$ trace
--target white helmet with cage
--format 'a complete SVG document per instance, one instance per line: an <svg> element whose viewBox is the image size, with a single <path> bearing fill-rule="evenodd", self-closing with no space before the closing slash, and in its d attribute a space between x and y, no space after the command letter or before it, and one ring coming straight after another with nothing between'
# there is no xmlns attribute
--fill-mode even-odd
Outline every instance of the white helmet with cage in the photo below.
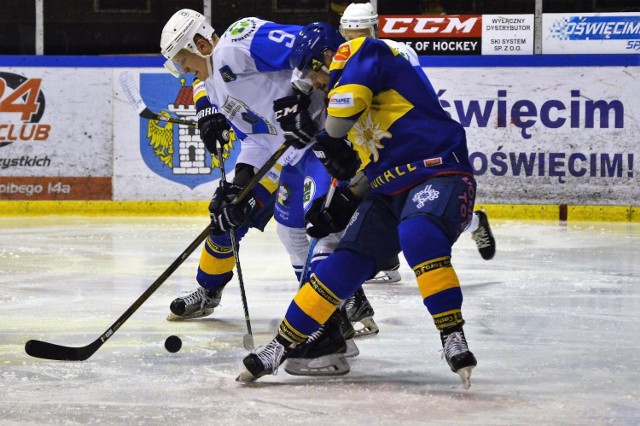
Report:
<svg viewBox="0 0 640 426"><path fill-rule="evenodd" d="M374 7L371 3L351 3L345 10L340 20L340 33L348 40L351 38L344 31L357 31L368 30L371 38L377 38L378 28L378 16Z"/></svg>
<svg viewBox="0 0 640 426"><path fill-rule="evenodd" d="M181 74L181 66L173 60L182 49L186 49L202 57L207 57L200 53L194 41L195 35L200 35L213 44L213 36L215 32L214 28L208 23L203 15L191 9L182 9L175 13L164 26L161 35L160 45L162 54L167 60L164 65L167 70L172 74L177 77Z"/></svg>

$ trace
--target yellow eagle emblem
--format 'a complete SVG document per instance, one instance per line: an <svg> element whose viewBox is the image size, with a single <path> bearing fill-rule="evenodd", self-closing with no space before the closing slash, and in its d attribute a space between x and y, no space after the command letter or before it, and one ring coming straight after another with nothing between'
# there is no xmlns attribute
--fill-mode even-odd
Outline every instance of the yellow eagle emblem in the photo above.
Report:
<svg viewBox="0 0 640 426"><path fill-rule="evenodd" d="M155 156L159 158L161 162L170 168L173 168L173 162L172 162L174 150L173 143L173 123L161 122L154 120L149 120L148 124L147 135L149 139L149 145L153 148ZM158 115L164 117L170 117L169 113L165 111L161 111Z"/></svg>

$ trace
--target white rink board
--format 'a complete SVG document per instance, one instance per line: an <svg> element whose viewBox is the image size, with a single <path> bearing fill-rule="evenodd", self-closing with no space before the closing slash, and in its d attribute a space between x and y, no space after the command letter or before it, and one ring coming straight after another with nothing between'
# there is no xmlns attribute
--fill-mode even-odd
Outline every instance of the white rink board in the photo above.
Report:
<svg viewBox="0 0 640 426"><path fill-rule="evenodd" d="M640 197L637 163L640 150L640 106L639 93L640 70L636 67L547 67L441 68L425 68L446 111L466 126L469 149L478 182L478 202L504 204L555 204L562 203L584 205L634 205ZM587 112L594 101L610 107L608 123L602 122L598 111L593 114ZM476 114L469 114L470 106L476 109ZM517 170L518 160L522 166Z"/></svg>
<svg viewBox="0 0 640 426"><path fill-rule="evenodd" d="M471 58L465 62L453 57L423 57L423 63L445 109L465 126L468 135L469 149L479 184L478 203L520 204L636 205L640 195L637 173L640 106L640 69L634 61L616 62L615 57L634 57L630 55L590 55L583 62L573 60L577 55L538 55L510 56L507 63L498 55ZM79 199L94 190L97 176L103 186L103 199L126 200L206 200L211 197L219 175L217 169L194 177L172 175L149 153L148 120L142 120L122 92L118 77L124 71L132 72L147 106L154 112L171 111L183 88L192 85L190 76L182 82L165 73L161 66L142 66L143 58L130 58L122 65L119 58L94 61L91 67L72 66L83 61L80 57L66 60L61 67L57 58L44 58L45 63L28 66L11 66L15 63L34 61L29 56L20 61L0 59L2 77L10 74L40 81L41 93L46 102L41 116L28 126L51 126L44 140L15 141L0 147L0 161L22 159L48 159L42 165L8 166L0 169L0 185L27 184L38 177L54 183L64 176L76 178L91 177L87 182L67 181L62 183L73 185L71 199ZM23 125L17 113L0 114L0 125ZM0 127L0 146L7 133L7 127ZM177 154L179 133L176 128L173 141ZM15 86L15 82L4 91L3 100ZM232 158L225 165L230 172L235 164ZM604 121L599 112L607 109Z"/></svg>

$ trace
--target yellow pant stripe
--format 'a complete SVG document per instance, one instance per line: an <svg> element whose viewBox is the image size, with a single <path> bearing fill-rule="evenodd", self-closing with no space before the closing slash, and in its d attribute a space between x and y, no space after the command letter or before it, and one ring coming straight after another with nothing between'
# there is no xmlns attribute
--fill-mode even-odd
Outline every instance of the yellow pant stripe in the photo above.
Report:
<svg viewBox="0 0 640 426"><path fill-rule="evenodd" d="M441 330L444 328L456 325L463 322L461 311L460 309L455 309L449 311L443 312L432 316L432 317L437 328Z"/></svg>
<svg viewBox="0 0 640 426"><path fill-rule="evenodd" d="M331 301L321 295L317 290L322 288L331 294L324 286L315 286L310 282L308 282L300 289L294 298L294 301L299 308L307 315L320 324L324 324L335 310L341 300L335 297ZM321 284L317 279L316 282ZM315 276L312 276L312 281Z"/></svg>
<svg viewBox="0 0 640 426"><path fill-rule="evenodd" d="M449 257L443 257L427 261L413 268L416 275L421 295L423 299L442 291L446 290L450 288L460 287L459 281L454 269L451 265Z"/></svg>
<svg viewBox="0 0 640 426"><path fill-rule="evenodd" d="M206 244L209 248L209 249L215 253L218 253L222 255L227 255L231 253L232 251L232 247L226 246L222 246L218 244L217 244L209 238L206 239Z"/></svg>
<svg viewBox="0 0 640 426"><path fill-rule="evenodd" d="M200 269L206 273L212 275L217 275L232 271L235 265L235 260L234 256L222 259L214 257L203 247L199 263Z"/></svg>
<svg viewBox="0 0 640 426"><path fill-rule="evenodd" d="M319 280L315 274L310 277L309 283L318 294L331 303L336 306L340 304L342 300L337 297L326 285Z"/></svg>
<svg viewBox="0 0 640 426"><path fill-rule="evenodd" d="M287 320L286 317L282 322L279 327L279 334L284 337L288 340L293 343L301 343L305 342L308 336L301 333L294 329Z"/></svg>

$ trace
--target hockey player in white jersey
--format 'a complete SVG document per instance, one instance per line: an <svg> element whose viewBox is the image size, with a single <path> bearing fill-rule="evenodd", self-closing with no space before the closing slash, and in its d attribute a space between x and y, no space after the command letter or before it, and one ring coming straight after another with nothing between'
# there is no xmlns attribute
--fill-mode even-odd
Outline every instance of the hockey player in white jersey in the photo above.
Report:
<svg viewBox="0 0 640 426"><path fill-rule="evenodd" d="M372 3L351 3L345 10L340 20L340 32L347 41L360 37L378 38L378 15ZM496 244L486 213L481 210L474 212L473 218L464 232L470 232L479 252L483 259L490 260L495 256ZM382 39L385 43L399 51L402 56L409 60L414 67L423 73L417 53L407 44L387 39ZM393 282L396 277L383 270L373 279L367 282ZM392 269L391 264L384 269ZM429 80L425 79L426 83L431 86Z"/></svg>
<svg viewBox="0 0 640 426"><path fill-rule="evenodd" d="M312 137L319 127L324 107L323 94L317 93L310 96L292 89L292 72L288 56L300 26L281 25L255 18L244 18L234 24L219 38L201 14L190 10L180 10L165 24L161 39L162 52L166 59L165 67L175 75L192 73L203 82L210 107L198 108L198 126L206 146L212 152L216 152L216 141L229 127L228 120L238 133L245 135L237 161L232 182L223 184L215 193L211 205L211 235L203 249L197 277L200 288L189 295L172 301L170 319L186 319L209 315L220 302L222 290L230 280L235 263L227 231L235 228L237 239L242 238L249 226L262 229L269 215L255 212L274 207L257 190L246 200L234 206L231 202L266 160L281 146L286 136L281 127L290 116L278 112L278 102L291 101L299 102L301 114L295 114L296 138ZM307 257L308 243L305 232L303 203L308 204L328 190L330 177L311 151L306 149L291 149L285 153L275 212L279 236L289 252L294 268L300 269ZM336 246L339 235L329 235L319 241L314 253L327 254ZM303 180L309 176L316 179L313 186ZM341 323L347 336L350 328ZM200 90L196 84L196 99Z"/></svg>
<svg viewBox="0 0 640 426"><path fill-rule="evenodd" d="M200 82L194 85L200 136L210 152L216 152L216 143L229 128L229 121L244 137L231 182L225 183L215 192L210 208L212 234L204 246L196 278L200 287L190 294L172 301L170 320L197 318L211 314L220 302L222 290L232 277L235 263L227 231L231 228L235 229L239 241L251 226L262 230L273 213L273 194L277 194L278 176L274 176L268 191L258 186L244 202L234 205L230 203L262 165L282 144L284 137L272 111L272 100L291 94L291 71L286 60L292 42L299 27L278 25L253 18L248 18L234 23L223 36L219 37L201 14L193 10L184 9L175 13L166 24L161 34L161 50L166 59L165 67L176 77L182 74L194 74ZM290 163L298 155L292 148L282 156Z"/></svg>

